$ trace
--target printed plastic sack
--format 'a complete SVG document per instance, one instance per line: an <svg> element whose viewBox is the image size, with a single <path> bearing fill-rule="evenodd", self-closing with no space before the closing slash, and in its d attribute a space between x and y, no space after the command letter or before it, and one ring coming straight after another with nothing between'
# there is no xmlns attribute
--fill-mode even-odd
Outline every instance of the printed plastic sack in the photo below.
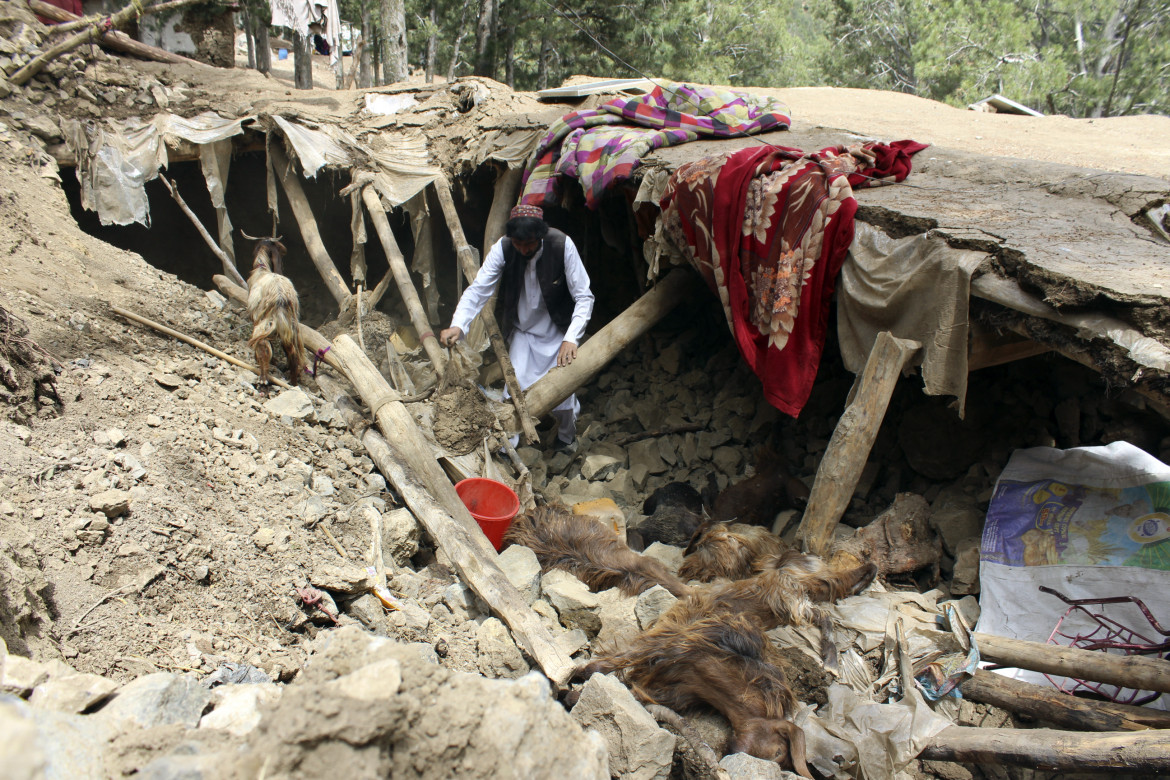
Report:
<svg viewBox="0 0 1170 780"><path fill-rule="evenodd" d="M1170 467L1129 443L1116 442L1107 446L1070 449L1037 448L1015 451L1000 477L988 510L980 554L981 616L976 630L991 634L1046 643L1068 606L1056 596L1041 592L1040 586L1050 587L1071 599L1134 596L1142 600L1162 626L1170 628ZM1155 643L1166 641L1133 604L1106 607L1106 614ZM1104 635L1099 624L1081 613L1071 613L1060 626L1062 634L1082 635L1097 630L1096 639ZM1047 678L1037 673L1011 671L1012 676L1043 684ZM1155 706L1170 710L1170 696L1163 696ZM1071 681L1053 677L1053 683L1071 688Z"/></svg>

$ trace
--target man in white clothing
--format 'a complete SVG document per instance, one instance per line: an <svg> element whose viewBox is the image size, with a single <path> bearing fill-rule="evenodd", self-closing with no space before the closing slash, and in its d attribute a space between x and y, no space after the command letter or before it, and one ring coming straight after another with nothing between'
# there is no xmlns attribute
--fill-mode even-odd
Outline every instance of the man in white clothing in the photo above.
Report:
<svg viewBox="0 0 1170 780"><path fill-rule="evenodd" d="M452 326L440 332L440 341L447 346L453 345L466 334L472 320L481 311L499 281L497 315L521 389L527 389L555 366L567 366L576 358L578 345L591 315L594 301L589 279L575 245L565 234L546 225L541 207L520 204L513 208L503 238L491 247L474 281L463 294L452 318ZM556 446L558 450L571 449L574 445L580 405L574 393L552 411L558 425Z"/></svg>

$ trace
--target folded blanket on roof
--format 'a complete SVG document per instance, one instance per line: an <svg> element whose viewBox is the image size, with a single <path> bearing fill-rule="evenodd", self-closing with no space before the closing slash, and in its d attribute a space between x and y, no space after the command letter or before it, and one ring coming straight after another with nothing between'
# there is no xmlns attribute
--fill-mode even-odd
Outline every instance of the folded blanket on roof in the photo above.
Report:
<svg viewBox="0 0 1170 780"><path fill-rule="evenodd" d="M540 143L526 169L520 203L542 206L558 203L560 176L579 178L589 208L596 208L605 190L629 178L642 159L654 149L683 143L703 137L731 137L790 127L788 109L776 99L732 91L662 81L652 92L640 96L618 98L595 109L571 112L555 122Z"/></svg>
<svg viewBox="0 0 1170 780"><path fill-rule="evenodd" d="M910 140L891 144L871 143L848 147L830 147L809 155L799 149L771 146L750 147L731 154L708 157L682 166L672 175L661 203L664 232L675 250L699 270L722 303L726 319L744 359L762 381L765 399L779 410L796 417L807 400L817 372L829 314L829 302L840 267L852 241L856 202L851 188L904 180L911 170L910 156L926 146Z"/></svg>

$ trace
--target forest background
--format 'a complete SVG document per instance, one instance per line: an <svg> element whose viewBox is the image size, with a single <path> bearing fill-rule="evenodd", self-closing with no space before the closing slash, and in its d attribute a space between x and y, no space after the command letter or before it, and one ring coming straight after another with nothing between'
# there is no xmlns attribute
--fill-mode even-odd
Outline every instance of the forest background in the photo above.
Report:
<svg viewBox="0 0 1170 780"><path fill-rule="evenodd" d="M1170 2L1162 0L681 0L341 0L341 17L362 31L355 78L360 87L402 81L410 73L424 73L427 79L471 75L491 77L519 90L545 89L576 73L612 78L648 76L707 84L766 87L827 86L895 90L963 107L996 92L1044 113L1088 117L1170 112ZM241 0L250 29L270 18L267 0Z"/></svg>

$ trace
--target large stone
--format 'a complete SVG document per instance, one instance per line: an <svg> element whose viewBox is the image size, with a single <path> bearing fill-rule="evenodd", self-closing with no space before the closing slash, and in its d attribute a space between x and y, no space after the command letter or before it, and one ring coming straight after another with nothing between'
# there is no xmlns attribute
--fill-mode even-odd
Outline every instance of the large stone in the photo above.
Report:
<svg viewBox="0 0 1170 780"><path fill-rule="evenodd" d="M676 574L681 566L684 555L684 550L682 548L664 544L659 542L655 542L645 549L643 553L644 556L658 561L667 567L671 572Z"/></svg>
<svg viewBox="0 0 1170 780"><path fill-rule="evenodd" d="M0 669L0 693L8 693L23 697L28 696L37 686L42 684L50 678L51 669L48 664L37 662L22 656L9 655L5 649L5 656L3 665Z"/></svg>
<svg viewBox="0 0 1170 780"><path fill-rule="evenodd" d="M48 665L51 669L49 679L35 687L30 698L30 704L37 708L73 713L80 713L108 697L118 687L117 683L94 674L78 672L58 661L52 661Z"/></svg>
<svg viewBox="0 0 1170 780"><path fill-rule="evenodd" d="M478 655L478 665L480 672L487 677L515 679L526 675L530 670L505 625L497 618L489 617L480 624L476 632Z"/></svg>
<svg viewBox="0 0 1170 780"><path fill-rule="evenodd" d="M541 568L535 553L530 549L521 545L513 544L498 555L497 564L511 583L525 598L526 602L530 605L540 596L541 584Z"/></svg>
<svg viewBox="0 0 1170 780"><path fill-rule="evenodd" d="M406 566L418 551L421 534L421 527L409 509L399 508L382 515L382 545L383 557L390 556L398 566Z"/></svg>
<svg viewBox="0 0 1170 780"><path fill-rule="evenodd" d="M959 485L952 485L942 491L931 505L931 521L941 537L946 552L953 557L957 554L959 544L972 536L981 536L985 520L985 513L979 507L975 498L965 493Z"/></svg>
<svg viewBox="0 0 1170 780"><path fill-rule="evenodd" d="M662 474L668 470L668 466L661 456L657 442L653 438L631 443L627 448L629 467L636 480L638 473L643 472L652 475Z"/></svg>
<svg viewBox="0 0 1170 780"><path fill-rule="evenodd" d="M426 631L432 621L428 611L414 602L408 600L403 602L400 609L392 611L388 616L389 624L394 628L397 635L407 640L426 639Z"/></svg>
<svg viewBox="0 0 1170 780"><path fill-rule="evenodd" d="M597 596L590 591L587 585L571 574L560 570L552 570L543 575L541 585L544 596L557 611L563 624L568 628L580 628L591 636L596 635L602 625L596 611L600 605Z"/></svg>
<svg viewBox="0 0 1170 780"><path fill-rule="evenodd" d="M722 473L730 477L736 476L739 472L740 467L743 461L742 453L738 448L727 446L717 448L713 451L712 460L715 467Z"/></svg>
<svg viewBox="0 0 1170 780"><path fill-rule="evenodd" d="M980 537L971 537L958 544L955 560L951 586L951 593L957 595L977 594L980 590L979 579L980 555L981 541Z"/></svg>
<svg viewBox="0 0 1170 780"><path fill-rule="evenodd" d="M310 576L310 581L315 587L338 593L349 594L365 593L373 589L374 580L366 570L355 566L346 567L323 563L315 566Z"/></svg>
<svg viewBox="0 0 1170 780"><path fill-rule="evenodd" d="M676 739L672 734L661 728L624 685L611 675L594 674L585 684L571 714L574 720L586 728L598 731L608 746L610 775L627 780L666 780L670 774Z"/></svg>
<svg viewBox="0 0 1170 780"><path fill-rule="evenodd" d="M401 663L396 659L386 659L362 667L329 683L327 687L340 695L366 702L387 700L398 694L401 684Z"/></svg>
<svg viewBox="0 0 1170 780"><path fill-rule="evenodd" d="M604 648L626 648L641 631L635 609L636 599L622 595L617 589L611 589L597 595L602 604L598 611L601 627L597 635L596 646Z"/></svg>
<svg viewBox="0 0 1170 780"><path fill-rule="evenodd" d="M99 718L112 725L129 722L142 728L175 724L194 729L210 701L210 692L199 685L198 681L190 677L182 677L169 673L161 672L140 677L118 690L116 696L99 711Z"/></svg>
<svg viewBox="0 0 1170 780"><path fill-rule="evenodd" d="M299 387L282 392L264 403L264 409L275 417L312 422L316 420L316 414L311 398Z"/></svg>
<svg viewBox="0 0 1170 780"><path fill-rule="evenodd" d="M281 686L272 683L259 684L221 685L213 690L211 696L212 710L201 718L198 727L202 729L214 729L227 731L237 736L242 736L254 730L261 720L260 706L274 703L279 699L283 691Z"/></svg>
<svg viewBox="0 0 1170 780"><path fill-rule="evenodd" d="M92 717L36 709L17 699L0 699L0 776L8 780L53 780L57 778L109 777L105 759L106 746L117 733L108 724Z"/></svg>
<svg viewBox="0 0 1170 780"><path fill-rule="evenodd" d="M774 762L754 757L745 753L736 753L725 756L719 763L720 767L726 770L730 780L800 780L800 776L794 773L783 770L779 765Z"/></svg>
<svg viewBox="0 0 1170 780"><path fill-rule="evenodd" d="M132 497L130 491L116 490L107 490L90 497L89 501L90 509L94 512L103 514L110 519L129 513Z"/></svg>
<svg viewBox="0 0 1170 780"><path fill-rule="evenodd" d="M644 592L637 597L634 609L640 627L644 630L649 628L657 621L659 617L670 609L679 600L661 585L657 585Z"/></svg>
<svg viewBox="0 0 1170 780"><path fill-rule="evenodd" d="M620 468L624 468L626 464L626 452L622 447L603 441L591 443L584 458L581 469L582 476L589 480L596 481L603 481L611 476Z"/></svg>
<svg viewBox="0 0 1170 780"><path fill-rule="evenodd" d="M385 609L379 599L371 593L366 593L349 603L346 612L371 631L385 633Z"/></svg>

